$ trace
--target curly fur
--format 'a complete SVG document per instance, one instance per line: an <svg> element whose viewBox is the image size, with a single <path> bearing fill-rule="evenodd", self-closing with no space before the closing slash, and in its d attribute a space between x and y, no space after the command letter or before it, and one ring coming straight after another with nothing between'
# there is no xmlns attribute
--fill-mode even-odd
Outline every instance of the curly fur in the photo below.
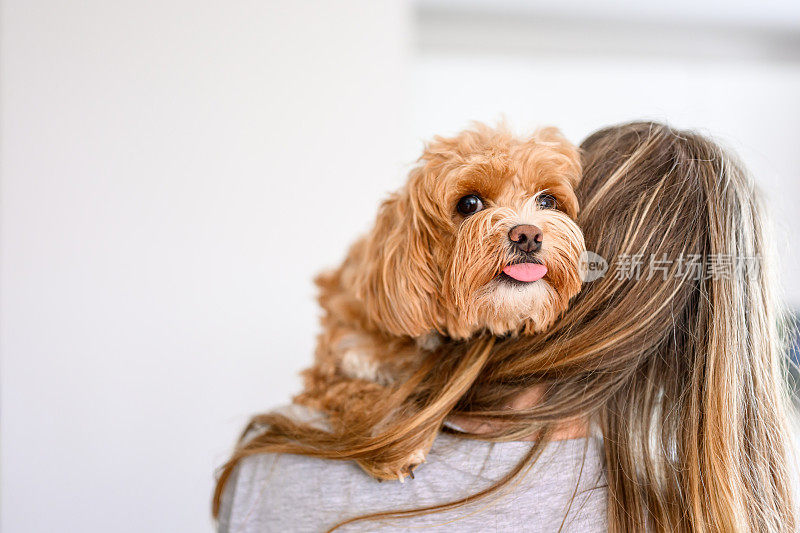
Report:
<svg viewBox="0 0 800 533"><path fill-rule="evenodd" d="M443 341L467 339L484 330L496 335L526 335L546 329L563 312L580 289L579 258L584 249L583 235L574 221L579 207L574 191L581 174L579 151L554 128L539 129L528 139L517 138L504 130L478 125L451 138L436 137L426 148L417 167L411 171L407 184L382 204L372 231L353 245L341 266L316 278L324 313L314 366L305 372L305 390L295 401L328 413L334 426L344 427L381 398L393 384L402 382L415 370L424 354ZM531 223L542 230L543 242L535 258L548 267L543 279L529 284L513 284L499 277L504 267L521 259L508 234L513 226ZM423 448L404 461L365 467L375 478L403 478L428 450ZM466 218L455 210L459 198L474 193L482 198L486 208ZM559 209L541 209L536 198L544 192L556 198Z"/></svg>

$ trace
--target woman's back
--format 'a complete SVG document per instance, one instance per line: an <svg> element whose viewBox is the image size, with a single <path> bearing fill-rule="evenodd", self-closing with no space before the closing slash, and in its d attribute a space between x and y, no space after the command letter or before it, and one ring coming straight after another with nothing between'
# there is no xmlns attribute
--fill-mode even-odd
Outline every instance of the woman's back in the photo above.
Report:
<svg viewBox="0 0 800 533"><path fill-rule="evenodd" d="M351 461L336 461L289 454L262 454L243 459L227 486L219 519L219 532L224 533L249 533L277 531L324 531L344 520L372 512L412 509L449 502L484 489L512 469L532 446L530 442L495 443L462 439L441 433L437 438L425 464L415 471L416 477L403 483L391 482L378 483ZM341 531L404 530L424 529L435 531L558 531L563 520L563 531L595 532L606 531L606 490L601 461L602 445L594 439L574 439L552 442L546 446L530 472L498 494L449 511L404 518L359 522L343 527Z"/></svg>

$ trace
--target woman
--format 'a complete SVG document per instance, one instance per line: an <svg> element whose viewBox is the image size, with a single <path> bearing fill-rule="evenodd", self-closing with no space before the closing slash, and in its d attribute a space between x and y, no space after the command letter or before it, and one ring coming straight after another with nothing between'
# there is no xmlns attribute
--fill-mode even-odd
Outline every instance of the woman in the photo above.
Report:
<svg viewBox="0 0 800 533"><path fill-rule="evenodd" d="M497 341L485 337L435 354L413 379L375 409L377 413L408 412L408 418L376 435L355 429L351 433L332 436L312 423L274 414L254 418L249 436L222 472L216 502L227 484L220 520L221 531L355 529L432 527L457 530L518 529L545 531L795 531L797 522L791 489L786 398L767 230L758 192L738 162L702 136L653 123L632 123L600 130L584 141L584 176L578 192L587 246L611 265L605 276L586 284L571 308L546 335ZM349 462L329 461L408 452L422 434L445 424L428 460L411 483L375 483Z"/></svg>

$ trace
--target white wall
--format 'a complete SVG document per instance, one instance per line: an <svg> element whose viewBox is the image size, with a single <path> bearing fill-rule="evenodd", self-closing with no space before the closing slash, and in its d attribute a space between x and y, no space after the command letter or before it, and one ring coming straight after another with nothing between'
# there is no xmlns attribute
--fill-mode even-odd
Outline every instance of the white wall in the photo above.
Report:
<svg viewBox="0 0 800 533"><path fill-rule="evenodd" d="M401 1L352 0L344 2L85 1L5 0L1 16L2 177L0 298L2 511L0 527L4 533L190 531L210 530L209 506L213 469L223 462L248 415L287 400L300 384L294 373L311 359L317 315L310 279L316 270L336 262L353 236L365 228L383 192L403 181L402 142L408 138L403 107L407 9Z"/></svg>

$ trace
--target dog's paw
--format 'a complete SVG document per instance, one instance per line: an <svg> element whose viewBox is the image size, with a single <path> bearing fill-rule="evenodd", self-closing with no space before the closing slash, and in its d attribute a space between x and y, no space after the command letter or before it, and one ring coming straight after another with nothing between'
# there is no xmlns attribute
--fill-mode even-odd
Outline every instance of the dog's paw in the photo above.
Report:
<svg viewBox="0 0 800 533"><path fill-rule="evenodd" d="M380 482L386 480L395 480L404 483L407 478L414 479L414 469L426 461L424 449L417 449L401 460L391 463L387 463L368 465L362 465L368 473L374 477Z"/></svg>
<svg viewBox="0 0 800 533"><path fill-rule="evenodd" d="M406 476L407 476L414 480L414 469L426 461L425 451L421 449L416 449L408 458L406 464L399 474L399 482L404 482Z"/></svg>
<svg viewBox="0 0 800 533"><path fill-rule="evenodd" d="M416 346L422 350L431 352L436 350L444 341L444 337L436 332L431 332L416 339Z"/></svg>

